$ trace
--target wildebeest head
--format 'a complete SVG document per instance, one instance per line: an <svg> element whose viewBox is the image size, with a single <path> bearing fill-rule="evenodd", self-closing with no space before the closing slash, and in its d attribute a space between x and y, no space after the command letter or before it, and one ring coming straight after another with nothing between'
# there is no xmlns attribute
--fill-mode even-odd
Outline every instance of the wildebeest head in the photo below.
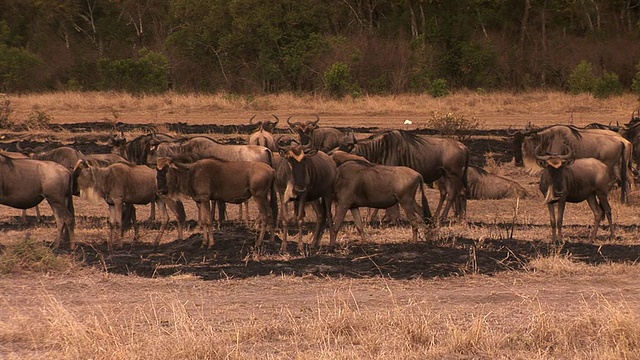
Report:
<svg viewBox="0 0 640 360"><path fill-rule="evenodd" d="M339 150L349 153L352 152L355 147L356 143L357 145L357 140L353 131L351 131L350 136L344 138L338 149Z"/></svg>
<svg viewBox="0 0 640 360"><path fill-rule="evenodd" d="M291 176L285 192L285 199L297 199L304 196L306 194L310 180L309 176L308 167L309 158L317 154L317 150L306 148L300 145L293 145L286 147L281 147L279 151L280 155L288 162L291 170Z"/></svg>
<svg viewBox="0 0 640 360"><path fill-rule="evenodd" d="M522 145L526 138L536 135L537 131L541 130L540 128L536 127L529 122L524 129L512 131L510 127L508 134L513 137L513 146L515 165L518 166L524 166L523 160Z"/></svg>
<svg viewBox="0 0 640 360"><path fill-rule="evenodd" d="M565 148L566 152L562 154L540 154L540 148L538 147L535 154L538 165L544 168L550 179L550 184L548 189L546 189L545 199L545 203L548 203L556 201L567 194L567 187L566 178L564 174L566 167L570 166L574 163L575 159L572 154L572 151L567 147Z"/></svg>
<svg viewBox="0 0 640 360"><path fill-rule="evenodd" d="M314 130L318 128L319 117L320 116L316 115L316 120L311 120L304 122L290 122L291 116L287 119L287 123L293 131L298 133L300 137L301 143L303 145L308 145L311 140L311 135Z"/></svg>
<svg viewBox="0 0 640 360"><path fill-rule="evenodd" d="M257 131L263 130L272 133L276 127L279 121L279 118L275 115L271 114L276 120L275 122L267 119L263 120L259 120L254 123L253 124L253 120L257 115L252 116L250 119L249 124L252 125L254 124L257 125Z"/></svg>
<svg viewBox="0 0 640 360"><path fill-rule="evenodd" d="M95 183L96 181L94 171L95 169L89 165L85 160L78 160L73 170L73 194L94 204L100 203L102 197L98 191Z"/></svg>

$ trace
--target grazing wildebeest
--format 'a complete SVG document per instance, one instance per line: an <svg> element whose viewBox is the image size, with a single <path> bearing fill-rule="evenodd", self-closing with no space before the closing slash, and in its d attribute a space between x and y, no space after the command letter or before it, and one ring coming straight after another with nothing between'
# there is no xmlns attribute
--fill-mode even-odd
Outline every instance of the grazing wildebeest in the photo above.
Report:
<svg viewBox="0 0 640 360"><path fill-rule="evenodd" d="M318 123L320 119L318 115L316 115L316 120L311 120L304 122L290 122L291 116L287 119L287 123L293 131L299 135L300 143L304 146L308 146L312 149L328 152L335 148L340 146L349 136L336 128L326 127L319 128Z"/></svg>
<svg viewBox="0 0 640 360"><path fill-rule="evenodd" d="M323 152L313 149L307 149L297 143L289 146L280 148L280 154L285 161L287 166L285 169L289 174L284 195L284 202L295 200L297 213L295 218L298 224L298 250L304 254L304 245L302 239L302 223L304 216L304 209L307 202L311 203L316 214L317 222L313 233L312 248L317 249L323 232L328 223L330 234L330 247L334 248L336 238L334 229L331 209L334 196L334 182L337 175L337 168L334 161ZM288 231L287 223L283 220L283 239L280 252L286 252Z"/></svg>
<svg viewBox="0 0 640 360"><path fill-rule="evenodd" d="M249 145L256 145L263 146L269 149L274 152L278 150L274 137L272 133L276 126L279 121L278 117L275 115L271 115L277 120L274 122L267 120L260 120L255 123L258 127L256 131L252 133L249 139ZM252 122L256 115L254 115L250 120L250 125L254 125Z"/></svg>
<svg viewBox="0 0 640 360"><path fill-rule="evenodd" d="M233 203L241 203L253 198L257 203L261 220L261 230L255 242L256 248L260 246L268 226L271 233L269 242L273 242L275 234L275 220L277 216L277 203L275 187L275 170L270 166L261 162L238 161L227 161L211 158L182 162L180 158L173 159L165 157L158 158L156 174L159 192L170 198L175 198L181 196L190 196L196 203L199 210L198 222L203 232L203 238L202 247L212 248L214 242L213 229L210 211L210 200L217 200Z"/></svg>
<svg viewBox="0 0 640 360"><path fill-rule="evenodd" d="M468 170L467 187L467 199L494 199L517 198L526 198L528 194L524 187L515 181L495 174L490 173L481 168L474 166L470 166Z"/></svg>
<svg viewBox="0 0 640 360"><path fill-rule="evenodd" d="M563 219L566 202L578 203L586 200L594 214L594 226L590 236L590 241L595 241L596 234L604 213L609 223L610 231L610 237L614 238L614 228L612 220L611 208L608 201L608 194L611 187L615 183L615 178L610 168L598 159L592 158L584 158L576 159L572 156L571 149L563 154L540 154L536 150L536 158L543 170L540 181L539 188L544 196L549 211L552 230L552 239L555 243L562 239L562 231ZM558 207L557 216L554 209L557 202Z"/></svg>
<svg viewBox="0 0 640 360"><path fill-rule="evenodd" d="M14 208L23 209L31 208L39 204L45 198L52 209L56 222L58 234L53 246L57 248L63 238L69 241L71 249L76 249L74 233L75 221L72 194L72 180L71 173L63 166L54 162L29 159L15 159L0 153L0 203Z"/></svg>
<svg viewBox="0 0 640 360"><path fill-rule="evenodd" d="M75 167L74 174L76 176L78 189L81 197L93 202L104 200L109 206L109 223L110 229L108 247L111 252L115 240L115 247L122 248L123 224L123 205L128 204L148 204L155 201L162 215L162 225L155 241L157 247L169 221L166 209L167 205L177 219L178 237L182 238L185 219L184 207L179 200L165 199L158 196L156 181L156 172L147 166L128 163L116 163L103 168L91 166L84 161L80 160ZM134 220L134 239L138 238L138 230Z"/></svg>
<svg viewBox="0 0 640 360"><path fill-rule="evenodd" d="M437 222L446 218L451 207L456 199L461 196L460 204L465 205L466 199L464 195L466 188L469 151L465 145L453 139L428 136L419 136L413 132L400 130L388 130L372 136L359 142L352 135L351 139L341 145L340 149L363 157L373 163L394 166L406 166L419 172L426 183L434 182L440 178L443 178L438 207L434 215ZM463 217L464 206L459 209L458 217Z"/></svg>
<svg viewBox="0 0 640 360"><path fill-rule="evenodd" d="M356 227L363 241L365 240L362 220L359 211L358 207L367 207L381 209L385 209L397 204L403 208L411 224L413 232L413 240L417 241L419 228L426 228L424 220L431 220L431 215L423 187L424 183L421 175L416 171L410 168L401 166L390 166L380 165L358 160L350 160L337 167L337 175L335 183L335 199L336 203L335 232L339 231L347 210L351 210ZM419 187L422 197L422 219L414 206L416 193Z"/></svg>
<svg viewBox="0 0 640 360"><path fill-rule="evenodd" d="M515 133L514 138L516 164L521 163L532 173L536 174L540 171L534 151L539 146L541 152L558 154L568 146L575 158L583 158L592 157L598 159L607 165L613 172L621 189L621 202L628 203L627 194L628 187L631 183L632 163L632 144L617 133L609 130L599 129L580 129L571 125L555 125L550 127Z"/></svg>

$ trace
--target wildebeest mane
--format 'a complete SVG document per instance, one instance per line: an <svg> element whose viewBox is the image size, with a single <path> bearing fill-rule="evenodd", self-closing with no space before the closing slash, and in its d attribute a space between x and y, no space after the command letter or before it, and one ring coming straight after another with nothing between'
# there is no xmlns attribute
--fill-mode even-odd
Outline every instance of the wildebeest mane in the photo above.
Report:
<svg viewBox="0 0 640 360"><path fill-rule="evenodd" d="M413 132L394 130L389 130L378 134L373 135L367 139L357 144L358 153L374 163L386 164L393 163L403 164L409 166L418 160L414 157L421 152L414 151L418 148L430 145L426 141Z"/></svg>

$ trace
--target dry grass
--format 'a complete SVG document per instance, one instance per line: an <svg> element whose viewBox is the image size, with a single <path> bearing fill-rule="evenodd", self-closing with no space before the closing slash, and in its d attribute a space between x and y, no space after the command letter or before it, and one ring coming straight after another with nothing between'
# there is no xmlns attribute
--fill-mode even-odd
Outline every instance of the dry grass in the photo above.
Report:
<svg viewBox="0 0 640 360"><path fill-rule="evenodd" d="M140 123L157 123L174 122L231 124L246 123L254 113L275 114L284 117L320 114L324 124L348 126L355 119L365 125L395 127L400 127L405 118L412 119L415 126L427 126L427 121L435 112L446 113L477 119L489 128L523 125L530 121L539 125L561 122L566 123L585 124L596 121L605 122L625 122L629 120L631 112L639 106L637 97L631 94L605 99L596 99L588 94L574 95L556 92L535 92L522 94L504 93L479 94L472 92L460 92L444 97L434 98L427 95L367 96L356 99L337 100L318 96L285 94L254 96L243 96L224 93L210 95L169 93L161 95L137 96L120 93L70 93L7 95L14 110L13 117L18 124L27 119L31 112L40 111L53 117L53 122L64 123L69 122L96 121Z"/></svg>
<svg viewBox="0 0 640 360"><path fill-rule="evenodd" d="M511 327L492 311L470 311L463 319L453 312L436 310L426 302L390 303L386 309L372 309L360 304L350 290L328 297L318 297L314 306L293 310L286 306L273 310L268 318L250 313L244 321L237 321L223 313L210 313L200 308L196 302L185 301L177 296L152 294L135 305L124 308L98 304L89 312L79 312L72 305L63 303L50 294L40 294L36 300L42 305L35 311L26 313L18 309L10 309L13 315L0 323L0 350L8 359L29 358L84 359L92 358L137 359L245 359L249 358L348 359L373 358L397 359L452 358L516 358L539 359L553 358L576 359L580 358L601 359L636 358L640 353L640 318L622 302L612 303L601 296L583 302L574 313L563 313L544 306L534 297L521 304L519 315L522 321Z"/></svg>

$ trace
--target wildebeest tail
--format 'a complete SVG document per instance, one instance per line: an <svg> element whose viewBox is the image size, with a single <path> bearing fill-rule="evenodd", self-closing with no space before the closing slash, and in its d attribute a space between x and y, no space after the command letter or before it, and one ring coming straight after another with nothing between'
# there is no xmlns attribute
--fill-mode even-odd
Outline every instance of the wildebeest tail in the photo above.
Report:
<svg viewBox="0 0 640 360"><path fill-rule="evenodd" d="M421 175L420 177L420 181L421 201L423 219L427 222L431 222L432 218L432 214L429 207L427 198L426 197L424 189L425 184L423 179Z"/></svg>
<svg viewBox="0 0 640 360"><path fill-rule="evenodd" d="M271 219L274 229L277 227L278 211L278 206L276 184L275 177L274 177L271 184L270 195L270 205L272 218Z"/></svg>
<svg viewBox="0 0 640 360"><path fill-rule="evenodd" d="M135 225L136 221L136 210L133 204L128 203L124 203L123 205L122 218L122 231L126 231L130 229Z"/></svg>
<svg viewBox="0 0 640 360"><path fill-rule="evenodd" d="M628 189L628 166L627 168L628 160L626 157L626 148L625 144L621 142L621 169L620 174L621 180L620 178L621 188L621 203L628 203L627 195Z"/></svg>
<svg viewBox="0 0 640 360"><path fill-rule="evenodd" d="M179 200L176 200L177 221L184 226L186 222L186 214L183 202Z"/></svg>

